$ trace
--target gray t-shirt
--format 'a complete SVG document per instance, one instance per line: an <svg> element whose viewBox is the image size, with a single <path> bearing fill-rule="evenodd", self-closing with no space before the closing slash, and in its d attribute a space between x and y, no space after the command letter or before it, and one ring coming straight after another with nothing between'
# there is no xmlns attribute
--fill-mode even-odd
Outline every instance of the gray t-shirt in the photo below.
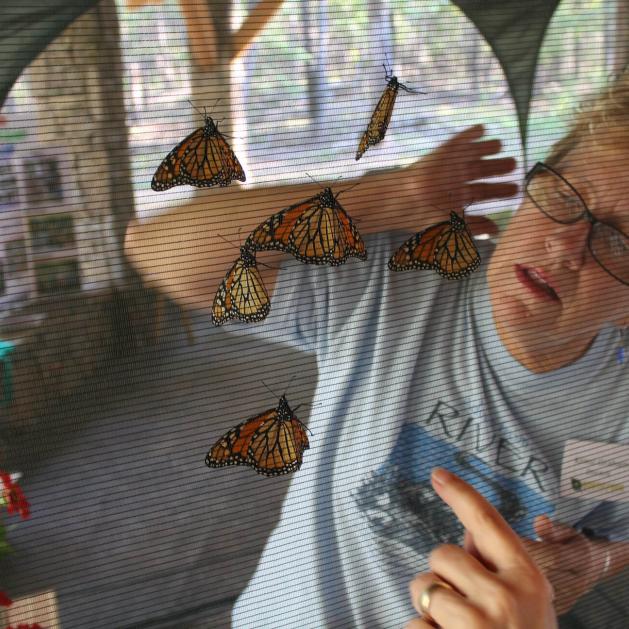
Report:
<svg viewBox="0 0 629 629"><path fill-rule="evenodd" d="M268 319L257 326L232 325L232 331L265 337L317 354L318 382L309 422L311 448L305 452L302 469L294 474L278 524L268 540L255 573L233 610L234 629L354 627L371 629L401 627L414 615L406 584L416 573L427 570L427 555L440 543L461 543L463 528L430 487L431 468L443 466L467 480L491 500L520 535L534 537L532 520L542 513L576 526L588 526L619 540L627 537L629 513L623 506L604 504L605 518L601 519L600 503L559 498L559 478L565 439L629 443L627 411L629 368L615 363L615 330L603 328L585 355L575 363L548 374L533 374L506 351L495 330L486 278L486 262L492 248L483 246L483 265L469 279L449 282L431 271L390 272L386 261L406 236L391 232L367 238L368 262L351 260L341 267L314 267L291 261L280 273Z"/></svg>

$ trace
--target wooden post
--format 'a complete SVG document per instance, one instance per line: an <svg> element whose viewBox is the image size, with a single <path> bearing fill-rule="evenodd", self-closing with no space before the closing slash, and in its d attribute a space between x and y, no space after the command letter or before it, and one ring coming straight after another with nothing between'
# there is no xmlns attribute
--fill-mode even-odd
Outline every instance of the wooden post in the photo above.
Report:
<svg viewBox="0 0 629 629"><path fill-rule="evenodd" d="M124 283L138 279L134 270L122 255L125 235L128 223L135 216L134 197L131 176L130 154L124 100L123 69L120 47L119 24L114 0L102 0L96 8L100 28L99 33L99 46L101 53L98 62L99 83L104 102L102 117L102 125L107 131L104 137L104 147L108 157L109 190L113 223L114 238L119 247L120 257L122 266L121 273Z"/></svg>
<svg viewBox="0 0 629 629"><path fill-rule="evenodd" d="M629 62L629 0L617 0L616 7L616 21L614 34L614 38L612 44L614 52L613 69L615 76L619 75L627 66Z"/></svg>

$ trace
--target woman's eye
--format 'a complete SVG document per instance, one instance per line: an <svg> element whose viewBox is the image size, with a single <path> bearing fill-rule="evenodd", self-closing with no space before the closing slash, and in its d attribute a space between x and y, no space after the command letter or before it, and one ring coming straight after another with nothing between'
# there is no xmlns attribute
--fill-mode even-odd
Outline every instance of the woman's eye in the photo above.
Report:
<svg viewBox="0 0 629 629"><path fill-rule="evenodd" d="M628 239L621 234L616 232L609 235L607 239L610 253L616 257L621 257L626 256L629 252L629 243Z"/></svg>
<svg viewBox="0 0 629 629"><path fill-rule="evenodd" d="M561 200L561 202L572 208L581 208L581 203L579 199L575 197L574 193L566 191L559 189L556 193L557 197Z"/></svg>

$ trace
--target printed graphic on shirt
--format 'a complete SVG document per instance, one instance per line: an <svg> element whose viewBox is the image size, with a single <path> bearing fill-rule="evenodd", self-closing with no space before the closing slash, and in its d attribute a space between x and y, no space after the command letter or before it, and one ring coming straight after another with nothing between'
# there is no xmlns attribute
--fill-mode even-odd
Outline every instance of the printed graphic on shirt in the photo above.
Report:
<svg viewBox="0 0 629 629"><path fill-rule="evenodd" d="M529 485L520 478L507 476L478 456L431 434L428 430L417 424L408 424L403 427L387 462L367 479L353 495L354 502L380 543L385 555L395 566L409 563L409 551L419 556L426 556L437 546L444 543L461 544L463 539L463 528L448 506L436 495L430 483L430 471L437 466L445 467L471 484L492 502L519 535L534 538L533 521L537 515L554 513L554 506L529 478Z"/></svg>

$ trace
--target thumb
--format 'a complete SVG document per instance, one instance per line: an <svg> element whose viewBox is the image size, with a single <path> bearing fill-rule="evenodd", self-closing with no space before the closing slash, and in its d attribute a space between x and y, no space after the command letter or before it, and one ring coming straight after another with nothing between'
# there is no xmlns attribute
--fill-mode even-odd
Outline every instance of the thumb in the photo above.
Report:
<svg viewBox="0 0 629 629"><path fill-rule="evenodd" d="M577 531L568 525L560 522L552 521L547 515L537 516L534 522L534 528L537 535L542 541L558 543L564 542L579 535Z"/></svg>

